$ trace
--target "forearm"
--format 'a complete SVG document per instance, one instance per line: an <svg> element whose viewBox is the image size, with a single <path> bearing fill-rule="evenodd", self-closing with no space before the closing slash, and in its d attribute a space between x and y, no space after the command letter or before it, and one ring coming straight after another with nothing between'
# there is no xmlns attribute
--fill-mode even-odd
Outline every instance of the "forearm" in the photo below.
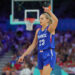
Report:
<svg viewBox="0 0 75 75"><path fill-rule="evenodd" d="M29 54L34 50L35 47L32 43L28 48L26 52L24 52L23 56L27 56Z"/></svg>
<svg viewBox="0 0 75 75"><path fill-rule="evenodd" d="M35 36L33 42L28 48L26 51L27 52L24 52L22 56L19 58L18 62L23 62L24 57L28 55L30 52L34 50L37 44L37 35L38 29L35 34Z"/></svg>
<svg viewBox="0 0 75 75"><path fill-rule="evenodd" d="M51 16L53 20L58 22L58 18L50 11L47 13Z"/></svg>

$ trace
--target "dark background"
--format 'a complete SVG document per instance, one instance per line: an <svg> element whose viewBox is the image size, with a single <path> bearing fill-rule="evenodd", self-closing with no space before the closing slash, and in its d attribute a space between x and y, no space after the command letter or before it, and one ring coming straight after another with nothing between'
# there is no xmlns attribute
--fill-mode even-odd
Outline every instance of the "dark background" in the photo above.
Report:
<svg viewBox="0 0 75 75"><path fill-rule="evenodd" d="M75 18L75 0L54 0L53 8L54 12L58 18L67 18L65 17L70 18ZM8 1L4 0L0 0L0 16L4 16L5 13L5 17L8 18L9 18L9 16L11 13L11 0L6 0Z"/></svg>

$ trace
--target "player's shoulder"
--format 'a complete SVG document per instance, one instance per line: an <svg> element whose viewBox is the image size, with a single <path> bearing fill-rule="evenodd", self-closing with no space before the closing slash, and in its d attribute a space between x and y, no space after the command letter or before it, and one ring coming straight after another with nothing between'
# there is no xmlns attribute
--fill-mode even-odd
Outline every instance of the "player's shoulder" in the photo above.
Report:
<svg viewBox="0 0 75 75"><path fill-rule="evenodd" d="M38 33L40 29L39 27L36 31L36 33Z"/></svg>

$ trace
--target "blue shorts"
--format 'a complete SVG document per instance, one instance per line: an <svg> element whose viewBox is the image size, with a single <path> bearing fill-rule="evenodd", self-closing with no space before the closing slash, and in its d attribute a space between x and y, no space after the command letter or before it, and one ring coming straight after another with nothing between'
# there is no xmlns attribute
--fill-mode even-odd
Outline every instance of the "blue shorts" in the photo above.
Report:
<svg viewBox="0 0 75 75"><path fill-rule="evenodd" d="M38 67L40 70L44 68L43 67L47 65L47 64L51 64L50 65L53 70L56 63L56 57L55 50L53 49L49 49L47 50L43 50L38 52Z"/></svg>

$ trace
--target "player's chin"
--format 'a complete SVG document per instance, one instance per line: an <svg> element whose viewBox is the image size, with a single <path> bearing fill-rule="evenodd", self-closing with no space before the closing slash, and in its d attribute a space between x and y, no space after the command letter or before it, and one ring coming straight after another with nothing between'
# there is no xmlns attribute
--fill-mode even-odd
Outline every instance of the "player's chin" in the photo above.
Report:
<svg viewBox="0 0 75 75"><path fill-rule="evenodd" d="M42 26L45 24L41 23L39 24Z"/></svg>
<svg viewBox="0 0 75 75"><path fill-rule="evenodd" d="M41 22L40 25L42 26Z"/></svg>

